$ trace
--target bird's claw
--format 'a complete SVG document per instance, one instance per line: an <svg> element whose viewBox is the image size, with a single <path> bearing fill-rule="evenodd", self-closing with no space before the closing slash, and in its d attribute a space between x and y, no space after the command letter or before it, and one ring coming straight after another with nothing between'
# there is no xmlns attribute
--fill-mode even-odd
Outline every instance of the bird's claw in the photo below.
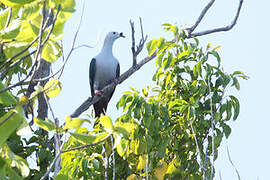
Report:
<svg viewBox="0 0 270 180"><path fill-rule="evenodd" d="M116 83L119 79L120 78L116 77L112 79L112 82Z"/></svg>
<svg viewBox="0 0 270 180"><path fill-rule="evenodd" d="M94 94L95 93L97 95L101 96L102 95L102 91L100 90L95 90Z"/></svg>

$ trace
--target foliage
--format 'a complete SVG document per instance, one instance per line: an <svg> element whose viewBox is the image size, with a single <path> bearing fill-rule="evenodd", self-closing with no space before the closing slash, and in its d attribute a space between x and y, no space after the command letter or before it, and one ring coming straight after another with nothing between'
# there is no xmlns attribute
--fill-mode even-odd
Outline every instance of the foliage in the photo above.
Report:
<svg viewBox="0 0 270 180"><path fill-rule="evenodd" d="M45 1L35 0L1 0L0 21L0 73L1 77L0 88L1 90L25 78L29 77L36 67L38 58L37 49L42 49L41 58L53 63L61 56L62 50L59 41L63 36L63 30L64 24L74 11L75 0L49 0ZM61 88L61 83L57 80L52 80L48 82L44 88L40 85L36 87L36 91L30 97L24 96L27 90L27 86L21 86L21 90L4 91L0 93L0 179L39 179L43 176L54 156L53 148L53 144L47 135L45 137L41 129L34 128L30 128L24 114L24 105L28 104L31 99L34 102L38 94L44 92L50 97L56 96L59 92ZM35 160L34 164L35 168L29 168L28 163L31 158ZM38 39L42 31L42 38ZM35 122L39 122L35 117Z"/></svg>
<svg viewBox="0 0 270 180"><path fill-rule="evenodd" d="M68 138L63 147L61 154L61 170L55 179L102 179L115 176L115 179L139 179L148 176L152 179L174 178L181 179L200 179L205 173L208 178L211 173L211 155L214 154L214 159L218 158L218 149L224 137L228 138L231 132L228 122L237 119L240 107L238 99L232 95L228 94L228 89L234 87L238 90L240 89L238 78L248 79L242 72L236 71L230 74L224 72L221 66L221 59L218 52L219 46L213 49L210 43L206 48L200 47L198 38L188 39L185 31L169 24L164 24L164 29L173 33L173 41L167 40L163 37L150 41L146 46L149 56L157 52L156 65L157 70L153 76L154 88L146 87L139 92L134 88L123 94L117 105L118 110L123 110L123 114L114 122L107 116L103 116L97 119L94 128L90 130L84 127L83 124L92 122L88 119L74 118L67 116L65 124L59 128L56 122L47 118L41 119L35 115L29 123L24 116L25 105L34 110L38 96L42 94L47 98L53 98L61 92L61 82L57 79L52 79L46 83L42 81L35 86L35 90L30 96L26 96L27 86L32 81L21 83L21 89L3 90L22 79L30 77L37 68L37 65L41 58L53 64L63 53L59 41L63 36L63 28L65 23L74 11L75 0L3 0L0 7L0 79L0 179L40 179L46 172L56 155L53 139L49 137L46 131ZM31 167L31 162L35 167Z"/></svg>
<svg viewBox="0 0 270 180"><path fill-rule="evenodd" d="M236 120L239 114L240 105L236 97L227 93L229 88L234 87L239 90L240 86L238 80L240 78L248 79L242 72L236 71L231 74L224 72L221 67L221 59L217 51L220 47L212 48L210 43L205 49L199 45L199 40L195 38L191 40L186 39L185 32L180 30L175 26L164 24L165 30L173 32L173 41L169 41L162 37L151 41L146 45L150 55L157 51L156 65L157 69L152 79L156 84L151 90L149 87L142 89L141 93L135 89L124 93L117 105L118 109L123 109L124 114L118 118L114 124L106 115L97 120L98 124L93 131L78 128L77 132L82 131L86 137L71 137L65 145L67 149L88 143L82 139L89 138L98 133L100 137L105 131L113 136L100 144L88 148L71 151L62 155L62 169L60 174L67 175L71 178L102 179L106 170L111 178L115 172L116 179L139 179L148 176L158 179L168 178L189 179L201 179L205 174L209 179L211 172L211 156L214 149L214 159L218 158L218 149L223 138L228 138L232 130L228 124L231 119ZM214 134L214 147L212 147L212 125ZM94 143L92 139L88 144ZM76 138L82 143L77 143Z"/></svg>

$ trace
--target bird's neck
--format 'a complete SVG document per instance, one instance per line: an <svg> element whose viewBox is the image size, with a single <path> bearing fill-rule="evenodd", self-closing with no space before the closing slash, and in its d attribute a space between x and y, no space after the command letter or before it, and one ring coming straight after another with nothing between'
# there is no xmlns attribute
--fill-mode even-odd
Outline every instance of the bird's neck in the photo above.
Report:
<svg viewBox="0 0 270 180"><path fill-rule="evenodd" d="M109 39L105 38L103 46L102 51L103 52L107 54L111 54L112 56L112 49L114 42L114 40L113 39Z"/></svg>

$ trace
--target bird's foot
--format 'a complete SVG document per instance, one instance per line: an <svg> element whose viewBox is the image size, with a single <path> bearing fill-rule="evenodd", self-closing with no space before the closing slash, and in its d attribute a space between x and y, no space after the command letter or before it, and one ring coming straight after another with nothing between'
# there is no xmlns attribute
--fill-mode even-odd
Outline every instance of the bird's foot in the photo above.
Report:
<svg viewBox="0 0 270 180"><path fill-rule="evenodd" d="M99 96L103 95L102 94L102 91L100 90L95 90L94 93Z"/></svg>
<svg viewBox="0 0 270 180"><path fill-rule="evenodd" d="M112 82L117 83L117 82L119 79L119 77L116 77L112 79Z"/></svg>

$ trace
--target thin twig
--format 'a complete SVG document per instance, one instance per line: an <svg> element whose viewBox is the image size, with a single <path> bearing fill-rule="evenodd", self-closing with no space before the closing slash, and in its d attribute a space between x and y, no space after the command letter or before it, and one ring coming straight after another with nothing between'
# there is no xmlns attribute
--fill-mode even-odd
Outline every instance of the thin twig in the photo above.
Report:
<svg viewBox="0 0 270 180"><path fill-rule="evenodd" d="M83 17L85 8L85 0L83 2L82 12L81 14L79 23L73 39L72 45L70 50L63 65L61 72L58 78L60 78L64 70L64 68L71 55L75 48L75 44L77 39L77 37L79 33Z"/></svg>
<svg viewBox="0 0 270 180"><path fill-rule="evenodd" d="M229 160L231 164L235 170L237 174L238 178L238 180L241 180L240 175L232 160L230 155L228 147L227 148L227 154L229 158Z"/></svg>
<svg viewBox="0 0 270 180"><path fill-rule="evenodd" d="M90 48L94 48L94 46L92 46L85 44L81 44L83 45L80 45L76 47L73 48L73 50L76 50L83 47Z"/></svg>

